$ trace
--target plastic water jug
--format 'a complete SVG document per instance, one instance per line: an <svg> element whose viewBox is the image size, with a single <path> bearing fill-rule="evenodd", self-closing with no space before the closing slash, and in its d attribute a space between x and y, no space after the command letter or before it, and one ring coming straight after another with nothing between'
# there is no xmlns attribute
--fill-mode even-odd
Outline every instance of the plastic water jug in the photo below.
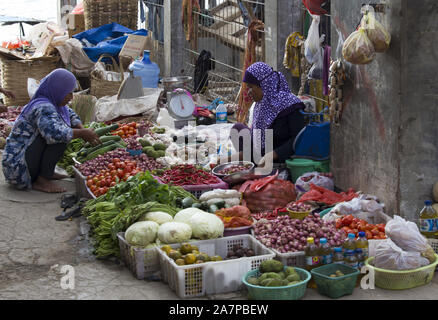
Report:
<svg viewBox="0 0 438 320"><path fill-rule="evenodd" d="M216 123L227 123L227 109L224 104L224 102L220 101L218 106L216 109Z"/></svg>
<svg viewBox="0 0 438 320"><path fill-rule="evenodd" d="M131 63L129 67L129 70L133 71L135 77L141 77L142 81L143 88L157 88L158 86L160 70L157 64L152 62L150 59L150 51L144 50L143 60L137 60Z"/></svg>

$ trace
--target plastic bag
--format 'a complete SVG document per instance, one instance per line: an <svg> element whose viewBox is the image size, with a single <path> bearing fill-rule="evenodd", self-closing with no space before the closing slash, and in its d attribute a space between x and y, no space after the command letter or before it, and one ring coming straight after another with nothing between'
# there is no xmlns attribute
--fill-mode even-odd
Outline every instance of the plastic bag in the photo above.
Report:
<svg viewBox="0 0 438 320"><path fill-rule="evenodd" d="M38 89L40 84L40 81L37 80L32 78L28 78L27 84L28 94L30 99L32 99L32 98Z"/></svg>
<svg viewBox="0 0 438 320"><path fill-rule="evenodd" d="M387 51L389 48L391 40L391 36L389 33L380 22L376 20L374 10L366 9L366 11L361 21L361 27L365 30L368 37L373 44L375 51L381 53ZM367 6L369 7L372 9L372 6Z"/></svg>
<svg viewBox="0 0 438 320"><path fill-rule="evenodd" d="M299 196L304 193L310 190L310 184L313 184L333 191L334 189L334 183L333 178L330 178L325 176L318 172L309 172L299 177L296 181L295 185L296 191Z"/></svg>
<svg viewBox="0 0 438 320"><path fill-rule="evenodd" d="M304 44L305 46L305 56L307 60L310 64L317 62L318 56L319 53L320 55L321 49L319 31L320 16L312 15L313 20L309 29L308 35L306 40Z"/></svg>
<svg viewBox="0 0 438 320"><path fill-rule="evenodd" d="M384 269L393 270L409 270L419 268L430 264L429 260L425 258L421 257L420 252L412 252L404 251L399 247L395 243L389 239L384 241L380 241L376 248L376 252L375 256L374 265L375 267Z"/></svg>
<svg viewBox="0 0 438 320"><path fill-rule="evenodd" d="M373 61L375 57L375 50L373 44L368 37L364 29L359 28L359 30L352 33L346 40L343 46L342 52L344 59L353 64L367 64Z"/></svg>
<svg viewBox="0 0 438 320"><path fill-rule="evenodd" d="M308 78L310 79L319 80L323 78L323 70L324 66L323 61L323 50L321 47L314 57L315 61L308 74Z"/></svg>
<svg viewBox="0 0 438 320"><path fill-rule="evenodd" d="M422 256L427 258L431 264L435 259L435 254L432 248L428 243L427 240L420 232L417 225L414 223L406 220L399 216L395 216L390 222L388 222L385 228L385 234L398 246L402 249L406 251L416 252L421 253Z"/></svg>

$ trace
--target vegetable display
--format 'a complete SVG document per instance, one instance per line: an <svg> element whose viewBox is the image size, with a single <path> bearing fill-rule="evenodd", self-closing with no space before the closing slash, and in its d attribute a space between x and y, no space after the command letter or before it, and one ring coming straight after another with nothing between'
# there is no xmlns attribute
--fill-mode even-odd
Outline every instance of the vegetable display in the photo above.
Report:
<svg viewBox="0 0 438 320"><path fill-rule="evenodd" d="M235 228L253 225L254 222L251 216L251 213L247 207L241 206L236 206L229 208L224 208L215 212L215 215L221 219L223 223L225 228Z"/></svg>
<svg viewBox="0 0 438 320"><path fill-rule="evenodd" d="M100 258L112 255L119 256L119 247L117 237L117 232L123 232L134 223L147 213L161 211L173 216L179 211L177 203L182 199L189 197L193 197L190 193L179 187L160 184L148 171L129 178L126 182L121 182L113 187L109 188L107 193L93 200L88 201L82 211L82 213L89 223L91 227L91 231L94 238L95 255Z"/></svg>
<svg viewBox="0 0 438 320"><path fill-rule="evenodd" d="M123 139L135 136L136 134L137 136L137 129L139 125L135 122L131 122L133 123L125 124L121 125L120 128L117 124L117 128L115 128L111 130L111 134L116 135L122 138Z"/></svg>
<svg viewBox="0 0 438 320"><path fill-rule="evenodd" d="M249 170L252 166L252 164L236 164L231 166L230 166L216 172L219 174L224 175L230 175L239 172Z"/></svg>
<svg viewBox="0 0 438 320"><path fill-rule="evenodd" d="M343 230L347 234L352 233L357 236L359 232L365 232L367 239L386 239L385 230L385 224L379 224L373 225L364 220L357 218L352 215L348 215L343 217L336 220L336 228Z"/></svg>
<svg viewBox="0 0 438 320"><path fill-rule="evenodd" d="M289 286L297 284L303 281L300 276L293 267L284 266L280 261L274 260L268 260L262 262L259 268L260 275L257 277L248 277L246 280L249 284L257 286L268 287L272 287Z"/></svg>
<svg viewBox="0 0 438 320"><path fill-rule="evenodd" d="M313 237L318 245L320 238L326 238L328 243L333 247L342 245L345 238L344 230L337 230L334 222L325 222L320 218L319 214L308 215L304 220L293 219L288 216L279 216L277 219L266 222L262 220L257 222L254 227L254 232L255 236L261 243L282 253L303 251L307 243L307 237Z"/></svg>
<svg viewBox="0 0 438 320"><path fill-rule="evenodd" d="M171 169L167 170L160 176L160 180L167 184L170 184L178 186L197 185L203 185L220 184L221 180L202 169L196 168L194 165L178 165L171 167Z"/></svg>

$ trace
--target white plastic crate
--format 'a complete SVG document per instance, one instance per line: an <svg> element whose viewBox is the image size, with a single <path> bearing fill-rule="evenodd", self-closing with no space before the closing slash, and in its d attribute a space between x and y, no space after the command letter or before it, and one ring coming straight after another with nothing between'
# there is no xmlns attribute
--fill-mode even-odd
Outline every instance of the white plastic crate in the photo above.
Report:
<svg viewBox="0 0 438 320"><path fill-rule="evenodd" d="M238 236L226 237L212 240L194 241L189 243L197 246L200 252L208 254L209 256L218 255L225 258L234 245L240 245L245 248L249 248L255 251L255 256L236 259L202 263L202 264L179 266L170 258L162 250L158 249L163 282L170 284L169 287L181 298L192 298L206 295L226 293L240 290L244 288L242 278L247 272L258 268L262 261L273 259L275 255L272 251L260 243L250 235L240 235ZM172 244L171 247L175 249L179 248L181 244Z"/></svg>
<svg viewBox="0 0 438 320"><path fill-rule="evenodd" d="M158 252L157 248L144 249L135 247L127 243L124 236L126 233L122 232L117 234L119 245L121 258L127 267L133 274L137 279L142 280L147 277L152 275L160 270L160 265L158 256Z"/></svg>

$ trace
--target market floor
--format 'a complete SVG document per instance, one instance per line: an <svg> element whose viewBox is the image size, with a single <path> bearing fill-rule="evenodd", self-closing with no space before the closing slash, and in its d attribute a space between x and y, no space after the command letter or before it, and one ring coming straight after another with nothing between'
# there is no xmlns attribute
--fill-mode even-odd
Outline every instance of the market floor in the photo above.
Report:
<svg viewBox="0 0 438 320"><path fill-rule="evenodd" d="M169 300L180 299L169 288L167 284L157 281L143 281L135 279L126 267L113 261L96 260L91 253L92 249L89 244L87 223L82 218L60 223L53 218L61 213L59 206L60 195L50 195L34 191L28 192L19 192L12 189L5 183L3 174L0 174L0 300L22 299L63 300L77 299L82 300L99 300L103 299L118 300ZM432 284L407 291L366 290L356 289L353 295L341 299L375 300L380 299L438 299L438 280L436 276ZM66 271L61 272L61 268L66 265L72 266L74 270L74 289L62 289L61 283L68 284L63 278ZM202 299L246 299L245 291L208 297ZM312 289L308 289L304 299L326 299ZM62 184L70 191L74 191L74 181L63 181Z"/></svg>

